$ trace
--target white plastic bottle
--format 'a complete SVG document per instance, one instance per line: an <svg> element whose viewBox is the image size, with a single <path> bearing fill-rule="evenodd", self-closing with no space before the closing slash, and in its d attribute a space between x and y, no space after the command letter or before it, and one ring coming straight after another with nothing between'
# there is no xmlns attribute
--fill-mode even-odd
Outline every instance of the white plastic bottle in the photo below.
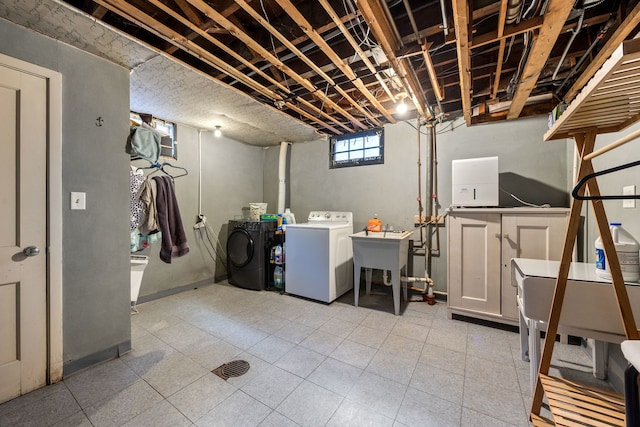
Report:
<svg viewBox="0 0 640 427"><path fill-rule="evenodd" d="M640 278L640 255L639 251L640 245L632 235L622 228L621 223L610 223L610 230L625 282L637 282ZM596 258L596 274L600 277L611 280L612 277L608 261L605 255L601 237L598 237L595 242Z"/></svg>
<svg viewBox="0 0 640 427"><path fill-rule="evenodd" d="M279 265L283 264L283 254L282 245L278 244L275 248L275 264Z"/></svg>
<svg viewBox="0 0 640 427"><path fill-rule="evenodd" d="M283 288L284 280L283 270L281 266L277 265L274 270L274 287L278 289L282 289Z"/></svg>
<svg viewBox="0 0 640 427"><path fill-rule="evenodd" d="M287 224L294 224L296 223L295 219L295 215L290 211L290 208L286 208L284 213L283 215L285 219L286 217Z"/></svg>

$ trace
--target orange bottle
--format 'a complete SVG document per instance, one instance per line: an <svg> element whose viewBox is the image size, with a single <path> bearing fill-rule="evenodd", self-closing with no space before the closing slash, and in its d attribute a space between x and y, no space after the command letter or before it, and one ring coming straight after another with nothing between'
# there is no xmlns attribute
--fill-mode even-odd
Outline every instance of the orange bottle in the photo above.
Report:
<svg viewBox="0 0 640 427"><path fill-rule="evenodd" d="M367 224L367 230L371 232L381 232L382 230L382 222L379 218L378 220L377 214L374 214L374 218L370 219Z"/></svg>

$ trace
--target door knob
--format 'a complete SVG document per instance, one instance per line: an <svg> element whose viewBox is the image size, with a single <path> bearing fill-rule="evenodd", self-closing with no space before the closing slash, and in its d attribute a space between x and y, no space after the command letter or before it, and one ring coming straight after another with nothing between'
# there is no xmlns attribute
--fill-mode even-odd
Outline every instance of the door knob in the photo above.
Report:
<svg viewBox="0 0 640 427"><path fill-rule="evenodd" d="M32 257L37 255L40 253L40 249L38 247L34 246L28 246L30 247L27 247L23 250L23 254L28 257Z"/></svg>

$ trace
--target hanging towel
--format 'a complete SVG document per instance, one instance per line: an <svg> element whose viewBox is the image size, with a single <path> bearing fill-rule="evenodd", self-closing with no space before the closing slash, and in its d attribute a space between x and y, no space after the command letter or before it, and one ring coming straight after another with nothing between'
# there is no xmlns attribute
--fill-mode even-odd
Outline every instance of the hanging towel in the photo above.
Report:
<svg viewBox="0 0 640 427"><path fill-rule="evenodd" d="M126 152L132 156L130 157L138 157L147 160L153 164L157 164L161 153L161 139L162 135L157 131L144 123L139 126L131 126L129 135L126 146Z"/></svg>
<svg viewBox="0 0 640 427"><path fill-rule="evenodd" d="M146 179L140 188L139 194L139 198L144 207L144 214L140 221L139 228L141 234L146 235L150 235L158 232L157 218L156 199L157 190L156 186L156 182L151 179Z"/></svg>
<svg viewBox="0 0 640 427"><path fill-rule="evenodd" d="M157 223L162 235L162 243L160 253L160 259L166 263L171 263L171 259L186 255L189 251L186 236L183 227L174 189L174 185L172 179L167 176L159 176L153 178L157 186L156 204L157 214Z"/></svg>

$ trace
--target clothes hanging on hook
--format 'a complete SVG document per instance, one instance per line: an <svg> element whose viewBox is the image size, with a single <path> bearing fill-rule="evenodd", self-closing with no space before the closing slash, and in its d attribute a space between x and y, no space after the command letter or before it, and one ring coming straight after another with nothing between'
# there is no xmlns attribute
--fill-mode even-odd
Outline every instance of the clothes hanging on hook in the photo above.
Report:
<svg viewBox="0 0 640 427"><path fill-rule="evenodd" d="M158 231L157 218L156 198L157 192L157 183L152 179L145 179L139 191L139 198L143 206L143 216L138 227L142 235L150 235Z"/></svg>
<svg viewBox="0 0 640 427"><path fill-rule="evenodd" d="M153 164L157 164L161 153L161 142L162 134L150 126L143 122L140 126L130 126L130 133L127 139L126 148L126 152L131 155L132 158L141 158L147 160Z"/></svg>
<svg viewBox="0 0 640 427"><path fill-rule="evenodd" d="M160 252L160 257L163 262L167 263L171 263L172 259L185 255L189 252L189 248L184 230L178 205L175 193L173 180L167 176L157 176L153 178L157 185L157 191L156 202L158 227L162 235L162 244Z"/></svg>

